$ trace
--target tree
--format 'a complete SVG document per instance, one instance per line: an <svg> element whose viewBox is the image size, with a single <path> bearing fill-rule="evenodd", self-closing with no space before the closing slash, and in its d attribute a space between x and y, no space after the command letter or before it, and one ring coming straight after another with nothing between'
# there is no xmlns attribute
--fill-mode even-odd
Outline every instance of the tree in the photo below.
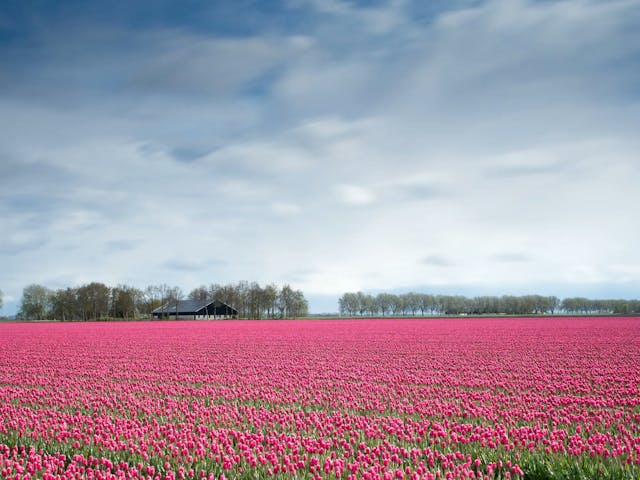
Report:
<svg viewBox="0 0 640 480"><path fill-rule="evenodd" d="M397 295L386 293L380 293L375 297L360 292L343 294L339 299L340 315L352 315L368 313L372 315L379 312L384 316L390 313L397 315L415 314L419 310L423 316L427 312L434 314L447 314L451 315L468 314L478 315L495 314L525 315L532 314L540 315L547 314L554 314L558 311L574 314L613 314L620 315L640 313L640 300L610 299L590 299L582 297L565 298L561 301L556 296L526 295L482 296L471 298L463 296L419 294L411 292Z"/></svg>
<svg viewBox="0 0 640 480"><path fill-rule="evenodd" d="M160 297L159 286L149 285L143 290L141 292L136 309L144 316L149 316L151 312L162 305L162 300Z"/></svg>
<svg viewBox="0 0 640 480"><path fill-rule="evenodd" d="M222 286L216 283L213 283L209 285L208 290L208 298L212 300L220 300L220 293Z"/></svg>
<svg viewBox="0 0 640 480"><path fill-rule="evenodd" d="M78 319L81 315L78 308L77 289L73 288L68 288L64 289L58 289L52 294L51 303L51 314L52 318L64 321Z"/></svg>
<svg viewBox="0 0 640 480"><path fill-rule="evenodd" d="M142 295L142 292L136 288L125 285L119 285L111 289L112 294L111 305L111 316L118 318L135 318L136 314L136 305L139 304L139 299Z"/></svg>
<svg viewBox="0 0 640 480"><path fill-rule="evenodd" d="M345 293L339 300L340 315L354 316L358 312L359 308L359 296L355 293Z"/></svg>
<svg viewBox="0 0 640 480"><path fill-rule="evenodd" d="M390 294L390 305L391 311L394 316L398 316L401 315L401 312L403 308L403 302L401 296L394 294Z"/></svg>
<svg viewBox="0 0 640 480"><path fill-rule="evenodd" d="M160 298L160 306L165 307L166 304L167 306L170 287L165 283L155 286L155 288L157 293ZM168 316L168 312L163 307L162 316Z"/></svg>
<svg viewBox="0 0 640 480"><path fill-rule="evenodd" d="M379 312L381 312L382 316L385 316L392 307L393 299L393 295L386 293L380 293L376 295L375 300Z"/></svg>
<svg viewBox="0 0 640 480"><path fill-rule="evenodd" d="M231 306L237 310L238 310L238 316L241 317L242 315L240 305L238 292L234 286L229 284L224 286L219 286L216 291L216 296L215 298L224 303ZM210 289L211 292L211 286Z"/></svg>
<svg viewBox="0 0 640 480"><path fill-rule="evenodd" d="M188 298L195 301L204 302L210 299L210 293L208 288L204 285L201 286L194 289L189 293Z"/></svg>
<svg viewBox="0 0 640 480"><path fill-rule="evenodd" d="M27 320L33 320L46 319L50 312L52 293L47 287L36 284L31 284L23 289L20 311L20 316Z"/></svg>
<svg viewBox="0 0 640 480"><path fill-rule="evenodd" d="M240 314L239 313L240 317L248 318L250 313L249 310L249 289L250 291L249 281L239 281L235 287L236 305L238 306L234 307L239 310Z"/></svg>
<svg viewBox="0 0 640 480"><path fill-rule="evenodd" d="M449 315L458 315L462 313L466 313L466 306L465 297L461 296L443 296L442 301L443 313Z"/></svg>
<svg viewBox="0 0 640 480"><path fill-rule="evenodd" d="M299 290L293 290L288 284L283 286L276 299L276 306L279 311L281 318L291 318L304 316L308 314L308 303L304 296L303 292Z"/></svg>
<svg viewBox="0 0 640 480"><path fill-rule="evenodd" d="M265 309L265 316L268 318L273 318L275 315L276 306L276 302L278 294L278 289L276 285L268 284L262 291L262 297L263 305Z"/></svg>
<svg viewBox="0 0 640 480"><path fill-rule="evenodd" d="M379 311L379 307L375 297L369 294L366 294L363 299L366 312L371 316L373 316L377 315Z"/></svg>
<svg viewBox="0 0 640 480"><path fill-rule="evenodd" d="M179 305L180 301L184 298L184 294L181 288L177 286L168 289L167 294L167 299L169 304L174 306L175 310L175 314L176 320L178 317L179 309Z"/></svg>
<svg viewBox="0 0 640 480"><path fill-rule="evenodd" d="M421 315L425 315L425 311L429 311L433 312L434 308L435 300L433 295L427 294L419 294L419 308L421 312Z"/></svg>
<svg viewBox="0 0 640 480"><path fill-rule="evenodd" d="M262 289L257 282L252 282L249 286L247 293L247 298L248 318L260 319L262 315L263 310L261 300L262 302Z"/></svg>
<svg viewBox="0 0 640 480"><path fill-rule="evenodd" d="M3 300L4 294L2 290L0 288L0 311L3 307Z"/></svg>
<svg viewBox="0 0 640 480"><path fill-rule="evenodd" d="M415 317L417 310L421 309L422 302L421 301L420 295L413 292L410 292L404 295L404 304L407 309L410 310L412 315Z"/></svg>
<svg viewBox="0 0 640 480"><path fill-rule="evenodd" d="M308 315L308 303L304 296L303 292L299 290L294 290L293 295L292 302L290 308L290 316L295 318L304 316Z"/></svg>
<svg viewBox="0 0 640 480"><path fill-rule="evenodd" d="M357 310L359 315L362 316L367 310L367 300L366 295L362 292L360 291L356 293L357 297Z"/></svg>
<svg viewBox="0 0 640 480"><path fill-rule="evenodd" d="M289 285L284 285L279 293L277 300L277 306L280 313L280 318L285 318L289 316L294 296L294 292Z"/></svg>
<svg viewBox="0 0 640 480"><path fill-rule="evenodd" d="M562 310L567 313L582 313L587 314L590 308L589 303L591 302L587 299L582 297L573 297L571 298L566 298L562 300L561 305Z"/></svg>
<svg viewBox="0 0 640 480"><path fill-rule="evenodd" d="M77 288L77 301L82 312L82 320L98 319L108 315L109 311L109 304L111 289L102 283L97 282L93 282Z"/></svg>

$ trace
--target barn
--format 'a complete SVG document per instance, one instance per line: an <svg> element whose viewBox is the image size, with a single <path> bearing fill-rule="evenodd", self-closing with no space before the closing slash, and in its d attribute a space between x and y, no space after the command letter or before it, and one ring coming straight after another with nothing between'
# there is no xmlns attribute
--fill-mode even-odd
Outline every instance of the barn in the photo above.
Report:
<svg viewBox="0 0 640 480"><path fill-rule="evenodd" d="M171 318L196 320L213 319L222 319L237 318L238 312L235 308L217 300L210 301L186 300L182 300L177 302L170 302L152 311L153 318Z"/></svg>

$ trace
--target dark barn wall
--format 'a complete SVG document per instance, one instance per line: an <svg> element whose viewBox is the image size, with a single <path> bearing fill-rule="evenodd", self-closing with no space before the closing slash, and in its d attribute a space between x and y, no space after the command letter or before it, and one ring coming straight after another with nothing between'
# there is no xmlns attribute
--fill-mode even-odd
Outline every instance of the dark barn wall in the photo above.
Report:
<svg viewBox="0 0 640 480"><path fill-rule="evenodd" d="M237 317L238 314L237 310L227 305L220 302L216 301L195 311L191 310L190 311L179 309L178 312L178 319L186 319L190 318L195 319L198 317L228 317L226 318ZM176 314L175 309L168 308L163 312L158 313L158 312L152 314L153 318L176 318Z"/></svg>

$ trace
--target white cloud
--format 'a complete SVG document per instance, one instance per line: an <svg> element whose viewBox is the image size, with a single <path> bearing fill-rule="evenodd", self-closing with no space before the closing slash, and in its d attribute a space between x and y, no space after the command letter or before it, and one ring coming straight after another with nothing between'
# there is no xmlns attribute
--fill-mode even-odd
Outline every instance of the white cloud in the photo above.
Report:
<svg viewBox="0 0 640 480"><path fill-rule="evenodd" d="M275 213L282 216L292 216L301 213L302 209L297 205L289 203L283 202L276 202L271 205L271 208L273 211Z"/></svg>
<svg viewBox="0 0 640 480"><path fill-rule="evenodd" d="M364 187L355 185L342 184L337 186L336 189L339 199L345 204L355 206L362 206L369 205L375 201L375 196L371 191Z"/></svg>

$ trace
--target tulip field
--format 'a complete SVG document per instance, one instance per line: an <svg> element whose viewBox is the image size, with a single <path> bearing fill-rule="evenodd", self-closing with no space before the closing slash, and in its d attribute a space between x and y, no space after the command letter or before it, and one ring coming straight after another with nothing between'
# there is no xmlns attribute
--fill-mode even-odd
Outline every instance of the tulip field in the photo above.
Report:
<svg viewBox="0 0 640 480"><path fill-rule="evenodd" d="M98 323L0 323L0 479L132 479L227 479L284 478L405 479L493 478L640 479L640 318L548 318L372 319Z"/></svg>

